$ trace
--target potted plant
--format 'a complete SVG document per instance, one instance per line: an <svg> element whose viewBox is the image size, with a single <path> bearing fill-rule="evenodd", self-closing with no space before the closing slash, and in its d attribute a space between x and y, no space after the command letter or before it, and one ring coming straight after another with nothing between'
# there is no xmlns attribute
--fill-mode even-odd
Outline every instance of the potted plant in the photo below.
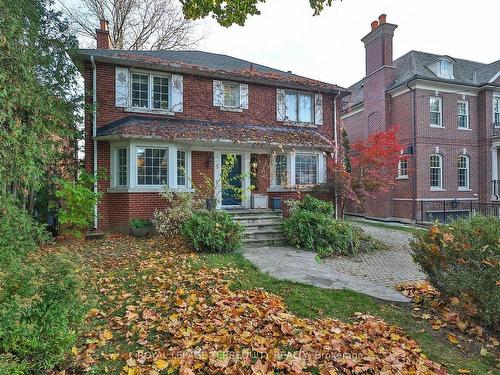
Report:
<svg viewBox="0 0 500 375"><path fill-rule="evenodd" d="M143 237L147 236L150 232L151 228L151 222L148 220L138 218L134 218L129 221L129 224L133 235L136 237Z"/></svg>

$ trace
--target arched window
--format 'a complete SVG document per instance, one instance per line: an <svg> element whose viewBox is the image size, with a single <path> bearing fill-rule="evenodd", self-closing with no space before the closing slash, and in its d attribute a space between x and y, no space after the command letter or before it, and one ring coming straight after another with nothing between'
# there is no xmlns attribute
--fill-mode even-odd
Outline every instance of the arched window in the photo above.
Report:
<svg viewBox="0 0 500 375"><path fill-rule="evenodd" d="M434 154L430 156L430 185L431 189L442 189L443 187L442 183L443 179L442 166L442 156L439 154Z"/></svg>
<svg viewBox="0 0 500 375"><path fill-rule="evenodd" d="M465 155L460 155L458 158L458 188L461 189L469 189L469 169L470 171L469 164L469 157Z"/></svg>

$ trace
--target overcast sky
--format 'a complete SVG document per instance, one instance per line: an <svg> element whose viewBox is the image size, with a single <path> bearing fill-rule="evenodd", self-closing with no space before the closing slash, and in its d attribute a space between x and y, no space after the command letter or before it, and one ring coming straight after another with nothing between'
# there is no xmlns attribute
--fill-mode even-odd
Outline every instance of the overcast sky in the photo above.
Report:
<svg viewBox="0 0 500 375"><path fill-rule="evenodd" d="M395 58L413 49L488 63L500 59L500 28L498 20L500 13L500 0L342 0L337 0L319 16L313 17L308 0L267 0L266 4L258 5L262 15L250 17L244 27L236 26L227 29L219 26L212 20L204 21L200 27L207 30L207 36L200 44L198 49L230 55L284 70L291 70L295 73L337 84L347 87L364 76L364 47L360 39L369 32L371 21L386 12L388 22L398 24L394 39L394 54Z"/></svg>

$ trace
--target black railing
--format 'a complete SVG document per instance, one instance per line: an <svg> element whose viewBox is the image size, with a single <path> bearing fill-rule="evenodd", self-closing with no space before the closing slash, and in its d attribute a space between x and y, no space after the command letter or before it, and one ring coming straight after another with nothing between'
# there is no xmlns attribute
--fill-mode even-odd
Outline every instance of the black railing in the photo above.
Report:
<svg viewBox="0 0 500 375"><path fill-rule="evenodd" d="M500 180L493 180L492 183L492 199L500 200Z"/></svg>
<svg viewBox="0 0 500 375"><path fill-rule="evenodd" d="M500 217L500 204L490 203L482 203L475 201L442 200L444 201L420 201L420 222L432 222L436 221L443 222L448 222L455 219L462 218L469 218L475 215L479 214L487 216L493 216Z"/></svg>
<svg viewBox="0 0 500 375"><path fill-rule="evenodd" d="M499 136L500 134L500 121L499 121L492 123L492 136Z"/></svg>

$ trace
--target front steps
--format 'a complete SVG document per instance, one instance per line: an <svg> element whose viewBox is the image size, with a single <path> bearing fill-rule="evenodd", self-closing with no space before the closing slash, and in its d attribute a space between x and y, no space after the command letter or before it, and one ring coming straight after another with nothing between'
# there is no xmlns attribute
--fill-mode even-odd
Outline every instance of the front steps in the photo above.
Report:
<svg viewBox="0 0 500 375"><path fill-rule="evenodd" d="M282 230L282 224L283 220L281 211L275 211L268 209L239 209L237 210L229 210L227 211L233 219L243 225L245 229L243 236L243 245L248 247L271 246L278 246L286 244L285 237Z"/></svg>

